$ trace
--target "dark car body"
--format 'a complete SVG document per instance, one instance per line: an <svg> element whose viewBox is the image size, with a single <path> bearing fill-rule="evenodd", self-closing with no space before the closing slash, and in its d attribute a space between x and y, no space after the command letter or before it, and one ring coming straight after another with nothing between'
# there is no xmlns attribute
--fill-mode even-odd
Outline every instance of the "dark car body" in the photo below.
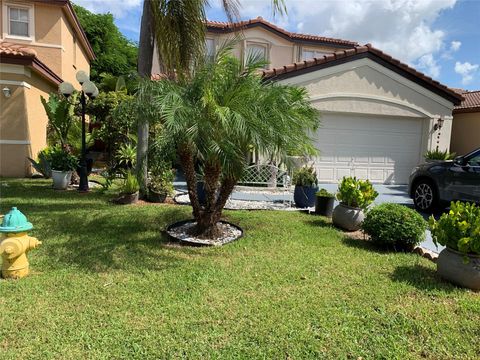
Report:
<svg viewBox="0 0 480 360"><path fill-rule="evenodd" d="M452 161L435 161L424 163L419 165L413 170L409 180L409 192L410 196L414 201L415 206L422 211L431 211L439 207L445 207L449 202L459 200L480 203L480 148L464 156L457 157Z"/></svg>

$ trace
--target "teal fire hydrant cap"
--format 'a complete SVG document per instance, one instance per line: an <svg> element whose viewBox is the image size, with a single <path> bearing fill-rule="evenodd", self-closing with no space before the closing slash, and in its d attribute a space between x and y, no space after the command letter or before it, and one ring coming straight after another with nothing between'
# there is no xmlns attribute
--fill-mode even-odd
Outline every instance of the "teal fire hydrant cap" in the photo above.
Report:
<svg viewBox="0 0 480 360"><path fill-rule="evenodd" d="M13 207L4 217L3 221L0 227L0 233L18 233L27 231L32 229L33 225L29 222L27 220L26 216L15 207Z"/></svg>

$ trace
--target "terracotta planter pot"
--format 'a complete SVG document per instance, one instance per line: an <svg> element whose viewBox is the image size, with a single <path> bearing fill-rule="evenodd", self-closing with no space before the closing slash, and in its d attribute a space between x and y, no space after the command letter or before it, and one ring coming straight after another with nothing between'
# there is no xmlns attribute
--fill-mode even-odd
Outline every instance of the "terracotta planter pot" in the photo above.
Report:
<svg viewBox="0 0 480 360"><path fill-rule="evenodd" d="M335 198L331 197L318 196L316 197L315 208L315 213L319 215L328 217L332 217L334 202L335 202Z"/></svg>
<svg viewBox="0 0 480 360"><path fill-rule="evenodd" d="M139 198L139 192L135 192L137 193L129 194L122 194L114 201L118 204L124 205L133 204L137 202Z"/></svg>
<svg viewBox="0 0 480 360"><path fill-rule="evenodd" d="M57 190L66 190L68 186L70 183L72 175L72 171L68 171L66 172L62 171L52 170L53 188Z"/></svg>
<svg viewBox="0 0 480 360"><path fill-rule="evenodd" d="M464 254L449 248L446 248L441 251L436 262L437 266L437 272L442 278L455 284L463 287L478 291L480 290L480 255L476 255Z"/></svg>
<svg viewBox="0 0 480 360"><path fill-rule="evenodd" d="M332 221L334 225L348 231L355 231L359 230L365 216L362 209L358 208L351 207L341 203L335 207L332 216Z"/></svg>

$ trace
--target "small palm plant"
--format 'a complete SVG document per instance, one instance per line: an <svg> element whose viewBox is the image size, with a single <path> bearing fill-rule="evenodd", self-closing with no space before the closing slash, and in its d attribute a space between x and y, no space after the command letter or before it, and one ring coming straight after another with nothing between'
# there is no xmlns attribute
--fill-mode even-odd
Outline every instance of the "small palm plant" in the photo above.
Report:
<svg viewBox="0 0 480 360"><path fill-rule="evenodd" d="M184 171L196 226L194 232L197 237L216 238L221 235L217 225L227 200L247 166L248 153L252 146L261 153L269 157L273 154L280 158L284 158L292 143L306 144L313 149L312 140L309 135L317 128L319 120L317 111L311 106L305 89L281 84L263 81L258 70L266 64L255 56L248 57L245 64L231 56L232 45L228 44L220 50L213 62L204 62L194 73L191 79L173 81L166 79L154 83L150 82L144 85L139 94L150 91L152 96L139 95L139 99L152 97L165 133L175 140L177 153ZM206 199L204 206L200 204L197 192L197 169L203 176ZM150 102L142 107L151 107Z"/></svg>

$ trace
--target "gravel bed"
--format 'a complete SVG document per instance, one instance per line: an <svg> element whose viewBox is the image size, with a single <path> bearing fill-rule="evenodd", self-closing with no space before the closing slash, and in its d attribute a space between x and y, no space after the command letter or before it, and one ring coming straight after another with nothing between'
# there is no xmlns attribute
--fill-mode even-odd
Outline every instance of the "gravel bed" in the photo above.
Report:
<svg viewBox="0 0 480 360"><path fill-rule="evenodd" d="M278 210L291 211L306 210L294 207L294 204L289 201L259 201L237 200L230 198L225 205L225 209L232 210ZM178 193L174 198L175 202L179 204L185 205L189 205L190 201L188 195L184 193Z"/></svg>
<svg viewBox="0 0 480 360"><path fill-rule="evenodd" d="M242 236L242 231L237 227L225 222L220 222L218 225L222 233L222 237L214 239L201 239L193 236L189 234L189 230L195 226L196 222L191 221L169 229L167 232L169 235L185 243L192 245L219 246L229 243L236 240Z"/></svg>

